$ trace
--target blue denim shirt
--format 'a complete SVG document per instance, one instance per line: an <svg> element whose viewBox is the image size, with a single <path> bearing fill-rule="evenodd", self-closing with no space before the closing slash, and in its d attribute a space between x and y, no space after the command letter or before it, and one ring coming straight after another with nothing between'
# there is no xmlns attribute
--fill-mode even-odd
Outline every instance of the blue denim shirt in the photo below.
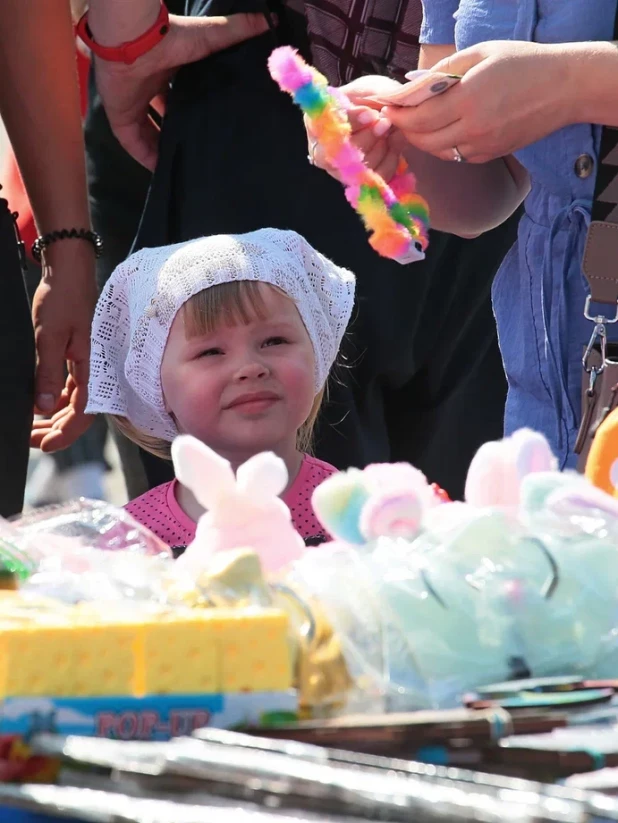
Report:
<svg viewBox="0 0 618 823"><path fill-rule="evenodd" d="M507 433L525 425L545 433L564 467L575 464L573 449L580 418L581 355L592 329L582 315L587 286L580 268L594 190L595 173L583 178L577 171L577 159L587 155L596 166L601 129L592 125L576 124L554 133L517 153L517 157L531 175L532 188L525 205L525 214L520 223L518 241L505 260L493 287L493 300L501 348L509 385L505 426ZM428 44L456 44L458 50L489 40L519 40L546 43L612 40L617 0L423 0L424 14L421 41Z"/></svg>

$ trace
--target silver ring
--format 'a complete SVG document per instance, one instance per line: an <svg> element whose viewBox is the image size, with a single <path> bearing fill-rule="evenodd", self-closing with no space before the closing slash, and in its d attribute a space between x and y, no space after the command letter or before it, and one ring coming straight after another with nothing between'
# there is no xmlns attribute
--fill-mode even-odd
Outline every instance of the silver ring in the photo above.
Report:
<svg viewBox="0 0 618 823"><path fill-rule="evenodd" d="M466 158L462 155L457 146L453 146L453 158L455 162L466 162Z"/></svg>

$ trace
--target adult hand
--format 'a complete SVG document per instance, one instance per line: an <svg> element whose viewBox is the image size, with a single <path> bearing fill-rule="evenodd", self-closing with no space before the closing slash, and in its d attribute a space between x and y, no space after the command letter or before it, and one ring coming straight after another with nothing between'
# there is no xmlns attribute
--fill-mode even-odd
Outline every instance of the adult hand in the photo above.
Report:
<svg viewBox="0 0 618 823"><path fill-rule="evenodd" d="M224 17L187 17L170 15L170 31L157 46L130 65L105 61L95 58L96 81L112 130L125 150L148 169L153 170L156 164L158 144L158 130L149 116L149 107L152 101L155 108L162 113L170 80L174 70L182 65L196 61L262 33L268 28L264 15L243 13Z"/></svg>
<svg viewBox="0 0 618 823"><path fill-rule="evenodd" d="M386 107L382 112L405 136L414 147L445 160L454 160L454 146L468 162L481 163L508 155L541 139L572 121L568 74L565 70L564 46L505 41L492 41L471 47L442 60L435 65L435 71L464 75L462 81L446 92L413 108Z"/></svg>
<svg viewBox="0 0 618 823"><path fill-rule="evenodd" d="M94 270L95 266L93 249L88 242L71 240L54 243L46 250L41 282L33 299L33 319L37 356L35 413L54 416L50 419L35 421L30 444L49 452L65 448L75 441L90 425L93 418L84 414L86 404L90 353L90 330L97 294ZM70 375L65 379L67 369Z"/></svg>
<svg viewBox="0 0 618 823"><path fill-rule="evenodd" d="M391 124L379 114L382 106L372 100L373 96L400 87L397 82L386 77L370 76L360 78L340 88L352 105L347 111L352 131L352 141L363 153L368 166L378 172L388 182L395 175L399 161L400 153L393 139ZM305 125L307 132L309 156L314 164L339 180L337 172L327 161L323 150L317 143L309 121L305 117Z"/></svg>

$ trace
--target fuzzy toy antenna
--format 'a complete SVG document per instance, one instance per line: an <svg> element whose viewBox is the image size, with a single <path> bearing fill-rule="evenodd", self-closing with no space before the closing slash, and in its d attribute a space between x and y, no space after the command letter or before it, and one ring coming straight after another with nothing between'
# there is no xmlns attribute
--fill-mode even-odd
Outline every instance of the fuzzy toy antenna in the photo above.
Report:
<svg viewBox="0 0 618 823"><path fill-rule="evenodd" d="M367 166L363 153L353 144L344 96L329 87L325 77L306 63L294 49L287 45L273 50L268 62L270 74L282 90L289 93L308 119L319 145L323 148L327 160L337 171L344 185L347 199L361 217L371 235L369 243L380 255L404 263L422 259L428 244L429 215L427 202L415 192L415 177L409 172L403 157L396 175L389 185L380 175Z"/></svg>

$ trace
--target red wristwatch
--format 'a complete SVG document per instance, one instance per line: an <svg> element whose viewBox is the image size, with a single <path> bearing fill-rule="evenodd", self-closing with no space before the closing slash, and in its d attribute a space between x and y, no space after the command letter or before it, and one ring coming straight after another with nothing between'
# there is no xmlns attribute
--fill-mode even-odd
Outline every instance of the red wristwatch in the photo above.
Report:
<svg viewBox="0 0 618 823"><path fill-rule="evenodd" d="M104 60L114 62L122 62L126 64L132 64L140 57L155 47L165 36L169 31L169 15L166 5L162 2L157 21L143 34L134 40L115 47L107 47L96 43L93 38L88 23L88 11L83 15L77 26L77 33L80 38L96 56Z"/></svg>

